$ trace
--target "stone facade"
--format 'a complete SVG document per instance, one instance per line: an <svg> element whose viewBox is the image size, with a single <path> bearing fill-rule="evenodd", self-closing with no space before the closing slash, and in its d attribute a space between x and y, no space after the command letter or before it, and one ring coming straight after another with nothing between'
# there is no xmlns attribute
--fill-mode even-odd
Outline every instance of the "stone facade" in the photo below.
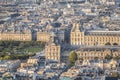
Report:
<svg viewBox="0 0 120 80"><path fill-rule="evenodd" d="M96 59L103 59L107 56L105 55L113 55L111 56L115 57L120 55L120 50L118 49L113 48L109 47L108 48L104 47L85 47L83 48L78 49L80 50L76 50L76 51L78 55L78 59L84 59L82 60L88 59L89 60L98 58Z"/></svg>
<svg viewBox="0 0 120 80"><path fill-rule="evenodd" d="M50 33L46 32L37 32L37 41L48 42L49 42L50 38Z"/></svg>
<svg viewBox="0 0 120 80"><path fill-rule="evenodd" d="M78 23L75 23L73 26L72 31L71 29L70 39L70 43L71 45L80 46L80 45L91 46L97 45L98 46L103 46L107 44L108 43L111 45L118 44L116 45L120 45L120 31L107 31L109 30L103 31L82 31Z"/></svg>
<svg viewBox="0 0 120 80"><path fill-rule="evenodd" d="M106 49L107 50L103 50L99 49L99 50L94 49L90 50L92 49L87 49L85 48L78 51L77 52L79 60L80 59L84 59L82 60L87 59L89 60L97 58L100 59L104 59L106 55L111 53L111 51Z"/></svg>
<svg viewBox="0 0 120 80"><path fill-rule="evenodd" d="M61 46L54 43L54 42L52 43L51 43L47 45L46 44L45 50L45 54L46 60L60 61L61 51Z"/></svg>
<svg viewBox="0 0 120 80"><path fill-rule="evenodd" d="M24 33L26 34L18 33L0 33L0 40L3 41L31 41L32 39L32 34L30 33Z"/></svg>

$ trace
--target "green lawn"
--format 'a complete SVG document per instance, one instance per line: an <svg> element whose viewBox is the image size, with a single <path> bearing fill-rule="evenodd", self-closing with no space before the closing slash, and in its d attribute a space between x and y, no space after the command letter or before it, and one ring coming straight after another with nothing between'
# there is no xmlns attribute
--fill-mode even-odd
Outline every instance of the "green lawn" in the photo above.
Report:
<svg viewBox="0 0 120 80"><path fill-rule="evenodd" d="M22 42L18 41L0 41L0 58L1 60L6 59L4 60L15 59L24 59L28 58L32 56L35 56L33 55L37 52L39 52L45 47L45 43L41 42L32 41L24 42L20 41Z"/></svg>
<svg viewBox="0 0 120 80"><path fill-rule="evenodd" d="M40 52L42 49L38 47L30 47L23 49L23 52Z"/></svg>

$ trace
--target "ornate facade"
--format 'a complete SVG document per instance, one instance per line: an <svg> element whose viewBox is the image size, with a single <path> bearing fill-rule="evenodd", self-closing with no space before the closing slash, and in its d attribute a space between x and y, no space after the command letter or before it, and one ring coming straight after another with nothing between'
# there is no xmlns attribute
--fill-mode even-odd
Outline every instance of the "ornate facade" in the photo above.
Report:
<svg viewBox="0 0 120 80"><path fill-rule="evenodd" d="M76 46L84 45L87 46L95 46L93 45L101 46L108 45L106 44L113 45L120 45L120 31L107 31L109 30L101 31L103 30L99 31L82 31L82 30L79 25L80 24L76 23L73 25L72 31L71 29L70 40L70 44Z"/></svg>
<svg viewBox="0 0 120 80"><path fill-rule="evenodd" d="M32 34L30 33L24 33L26 34L18 33L0 33L0 40L3 41L31 41L32 39Z"/></svg>
<svg viewBox="0 0 120 80"><path fill-rule="evenodd" d="M46 56L45 54L46 60L60 61L61 51L61 46L53 42L51 43L47 45L46 44L45 50L45 52Z"/></svg>
<svg viewBox="0 0 120 80"><path fill-rule="evenodd" d="M46 32L37 32L37 41L48 42L49 42L50 38L50 33Z"/></svg>
<svg viewBox="0 0 120 80"><path fill-rule="evenodd" d="M96 59L103 59L107 56L105 55L113 55L111 56L115 57L120 55L120 50L118 49L115 50L115 49L108 47L110 48L103 47L105 48L101 47L103 48L99 47L83 47L85 48L81 48L81 49L76 51L78 55L78 59L84 59L82 60L88 59L89 60L98 58Z"/></svg>
<svg viewBox="0 0 120 80"><path fill-rule="evenodd" d="M92 49L84 48L82 49L78 51L77 50L78 58L79 59L84 59L82 60L87 59L89 60L97 58L102 59L104 59L106 55L111 53L111 51L106 49L107 50L103 50L101 49L97 50L94 48Z"/></svg>

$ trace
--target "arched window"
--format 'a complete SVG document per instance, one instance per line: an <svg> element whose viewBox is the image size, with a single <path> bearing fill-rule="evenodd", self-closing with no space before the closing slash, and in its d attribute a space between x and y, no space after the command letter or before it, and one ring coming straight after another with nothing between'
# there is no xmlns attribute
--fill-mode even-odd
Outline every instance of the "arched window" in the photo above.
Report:
<svg viewBox="0 0 120 80"><path fill-rule="evenodd" d="M113 43L114 46L115 44L115 46L119 44L115 43Z"/></svg>
<svg viewBox="0 0 120 80"><path fill-rule="evenodd" d="M108 42L104 45L110 45L112 44Z"/></svg>

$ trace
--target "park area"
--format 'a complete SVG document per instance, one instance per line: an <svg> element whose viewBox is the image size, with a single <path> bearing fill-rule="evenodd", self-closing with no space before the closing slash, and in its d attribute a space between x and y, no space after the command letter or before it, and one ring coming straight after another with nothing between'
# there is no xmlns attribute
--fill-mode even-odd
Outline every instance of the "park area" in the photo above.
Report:
<svg viewBox="0 0 120 80"><path fill-rule="evenodd" d="M32 41L25 41L27 42L19 41L0 41L0 60L4 60L15 59L25 59L34 55L35 55L36 52L40 52L43 48L44 50L45 45L46 44L42 42Z"/></svg>

